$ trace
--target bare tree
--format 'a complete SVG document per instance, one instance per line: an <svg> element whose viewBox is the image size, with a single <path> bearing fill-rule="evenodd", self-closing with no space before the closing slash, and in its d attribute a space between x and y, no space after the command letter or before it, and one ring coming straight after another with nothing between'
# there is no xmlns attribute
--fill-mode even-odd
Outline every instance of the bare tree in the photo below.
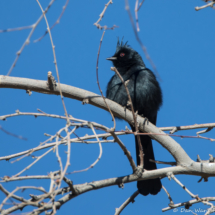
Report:
<svg viewBox="0 0 215 215"><path fill-rule="evenodd" d="M212 203L215 199L215 197L201 197L191 192L191 191L175 177L182 174L199 176L206 181L210 177L215 176L215 162L214 157L210 154L208 160L201 160L200 156L196 161L192 160L180 144L173 139L172 136L178 136L182 138L190 137L215 141L214 139L201 136L199 135L208 132L215 127L215 123L199 124L182 126L164 127L157 127L149 122L145 123L145 118L134 113L130 99L131 111L126 109L118 104L105 98L101 89L98 76L98 69L100 50L105 32L108 30L114 30L117 26L101 26L100 22L109 6L113 2L110 0L105 6L97 21L94 25L103 32L99 47L97 58L97 81L101 94L101 96L92 92L82 89L60 83L60 79L54 43L52 38L51 29L56 26L64 13L70 0L66 0L62 12L51 28L45 15L56 0L51 0L46 9L43 9L39 1L40 0L36 0L41 11L41 15L35 23L30 26L21 27L13 29L0 30L0 33L25 29L30 27L31 31L19 51L7 75L0 75L0 88L7 88L21 90L25 90L30 96L32 92L41 93L51 95L60 95L65 115L50 114L38 109L38 112L22 112L16 109L15 113L10 113L0 116L0 120L5 120L12 117L32 116L37 117L46 117L60 119L64 122L64 126L59 128L54 135L46 134L47 139L36 147L27 149L16 153L0 157L0 160L16 162L31 155L33 161L29 163L20 171L17 174L8 176L1 175L0 190L7 196L1 201L0 208L1 214L10 214L29 206L35 207L28 214L39 214L43 212L47 214L55 214L62 205L84 193L94 190L116 185L123 187L125 183L156 178L168 178L175 181L182 189L190 195L191 200L179 203L174 203L170 194L164 186L163 188L170 200L168 207L162 209L162 212L183 206L187 209L194 204L199 203L205 204L209 206L205 214L210 214L214 212L215 208ZM46 20L47 30L36 42L42 40L47 33L50 38L57 77L56 81L51 71L48 72L47 81L16 77L9 77L27 43L28 44L35 29L43 18ZM68 175L74 173L79 173L91 169L98 163L102 156L103 150L102 145L105 143L112 143L114 142L118 144L126 156L131 167L130 174L124 176L111 178L79 184L75 184L70 180ZM162 168L151 171L142 171L142 166L136 166L131 154L120 139L120 135L148 135L155 140L173 156L174 162L160 161L150 161L170 165L170 167ZM108 127L99 123L73 117L68 111L64 102L64 98L74 99L80 101L84 104L90 104L111 113L113 122L113 127ZM70 166L71 152L71 143L90 144L98 144L99 148L99 153L94 162L84 169L70 173L67 168ZM24 175L24 173L44 157L54 150L59 166L58 170L49 173L45 175ZM147 58L156 72L156 68L147 51L140 39L138 35L140 28L138 20L138 13L144 1L136 1L135 6L135 20L134 20L127 0L125 0L125 5L128 12L135 35ZM31 180L34 179L42 179L50 181L49 191L43 187L31 186L20 186L16 187L12 185L12 191L7 190L4 186L4 182L11 183L17 181ZM136 133L126 128L116 132L116 126L115 117L119 117L129 123L135 125ZM129 203L134 201L135 197L139 194L137 190L118 208L116 208L115 215L120 214ZM175 135L176 131L185 130L198 129L202 128L206 129L198 132L196 136ZM27 199L15 193L20 190L27 190L32 189L36 191ZM87 129L92 130L92 135L86 135L80 136L76 134L76 130ZM63 159L59 152L61 145L67 145L67 150L65 153L66 161L64 166ZM24 137L14 134L0 126L0 128L3 132L21 139L25 139ZM198 10L214 5L215 1L205 1L206 5L195 8ZM126 84L116 69L112 68L120 77L126 89ZM13 204L6 208L5 206L10 198ZM41 152L40 156L34 156L34 152ZM68 185L65 187L61 186L64 181ZM168 134L163 131L170 131ZM39 190L42 194L38 195Z"/></svg>

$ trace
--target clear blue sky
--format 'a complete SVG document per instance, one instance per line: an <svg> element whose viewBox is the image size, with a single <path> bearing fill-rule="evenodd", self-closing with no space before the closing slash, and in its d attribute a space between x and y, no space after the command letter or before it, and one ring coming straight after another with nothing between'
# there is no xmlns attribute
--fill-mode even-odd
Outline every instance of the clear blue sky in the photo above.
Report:
<svg viewBox="0 0 215 215"><path fill-rule="evenodd" d="M191 0L187 1L175 0L158 1L154 0L146 0L139 13L140 31L139 35L142 41L155 64L162 81L160 81L163 93L163 105L158 114L157 126L175 126L215 122L214 108L215 104L214 95L215 66L214 62L215 46L214 40L215 36L214 16L215 11L209 8L196 12L193 7L204 5L203 1ZM100 94L96 82L96 61L99 44L102 32L93 25L97 20L107 0L91 1L70 1L68 6L59 24L52 30L61 82L67 84ZM64 125L65 121L53 119L28 117L14 117L0 123L4 129L27 138L27 141L19 140L0 131L0 156L12 154L35 147L46 139L43 133L54 134ZM141 54L147 66L152 69L135 38L125 7L124 1L113 0L113 4L109 6L101 24L110 26L114 24L120 27L114 30L106 32L102 45L99 64L99 78L103 92L105 92L107 83L113 74L110 70L111 63L105 60L114 54L118 36L122 38ZM125 184L124 190L114 186L86 193L65 204L57 214L65 214L90 215L101 214L105 215L114 214L115 208L120 206L136 189L136 182ZM46 80L48 70L56 76L52 51L48 35L39 43L33 43L33 40L41 36L46 28L45 21L42 20L32 37L29 45L24 49L16 66L12 72L11 76L23 77L42 80ZM34 93L30 97L22 90L0 89L0 115L13 113L18 109L23 112L36 112L37 108L45 112L63 115L64 111L59 96L47 95ZM76 184L131 174L131 168L125 156L117 144L104 144L102 158L94 168L82 173L67 176ZM33 24L41 14L40 9L35 1L21 0L23 1L0 0L0 29L4 29L25 26ZM6 75L15 58L15 54L24 42L30 30L19 31L0 34L0 74ZM157 196L137 197L134 204L130 204L123 212L122 215L139 214L162 214L161 209L168 206L169 200L162 190ZM65 99L66 106L69 113L75 117L97 122L112 127L111 115L106 112L90 105L82 105L81 102L69 99ZM98 155L100 148L96 145L84 145L73 143L71 147L71 164L69 171L84 169L94 162ZM215 144L207 140L174 138L187 152L192 159L196 160L198 153L202 159L208 159L210 154L214 154ZM177 176L193 193L203 197L214 195L213 188L214 178L209 178L209 182L196 183L201 177L187 176ZM59 169L55 154L51 153L22 175L44 174ZM32 159L26 158L13 164L5 161L0 161L0 178L6 175L12 176L24 168ZM173 181L163 178L162 183L170 193L175 203L189 200L190 196ZM2 184L11 191L20 185L30 185L43 186L49 190L49 180L34 180ZM46 15L51 26L58 17L66 0L55 2ZM155 141L154 146L156 160L173 161L172 156ZM121 138L134 157L135 153L134 140L133 136L127 136ZM122 121L117 121L117 130L124 129L127 123ZM196 135L195 130L176 133L183 135ZM215 134L213 130L203 136L215 138ZM192 207L191 209L199 208L206 209L204 205L200 204ZM45 8L49 1L43 0L41 5ZM134 10L134 2L130 1L131 10ZM61 154L65 151L67 147L61 146ZM5 197L1 192L0 201ZM34 191L26 192L26 199L28 193L33 193ZM174 213L170 210L166 215ZM27 207L23 212L30 211ZM36 157L43 152L37 152ZM165 167L159 164L158 168ZM80 130L79 135L84 133Z"/></svg>

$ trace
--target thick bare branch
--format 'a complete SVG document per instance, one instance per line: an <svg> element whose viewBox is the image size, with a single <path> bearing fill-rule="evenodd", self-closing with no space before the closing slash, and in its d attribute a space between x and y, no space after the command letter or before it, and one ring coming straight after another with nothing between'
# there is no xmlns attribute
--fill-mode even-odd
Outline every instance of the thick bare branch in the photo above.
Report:
<svg viewBox="0 0 215 215"><path fill-rule="evenodd" d="M187 174L196 175L194 174L200 175L198 174L204 175L204 173L200 172L194 172L187 168L187 167L178 166L176 167L171 167L159 169L151 171L145 171L142 175L142 177L140 177L135 174L133 174L121 177L105 179L106 180L95 181L88 183L76 185L72 185L76 191L76 195L70 194L68 194L63 197L57 201L56 200L53 204L55 204L56 208L60 207L71 199L78 196L78 195L94 190L99 189L110 186L122 184L131 182L139 180L145 180L160 177L162 178L168 176L166 175L170 172L174 173L174 175L181 174ZM1 214L7 214L11 213L16 210L23 207L24 203L19 204L8 209L2 211ZM35 210L38 214L43 212L46 210L52 209L52 203L51 204L47 204ZM61 188L59 191L55 191L56 193L55 195L61 194L63 191ZM41 195L43 196L38 196L38 199L41 199L41 197L45 198L49 198L49 196ZM28 204L34 206L37 205L33 202L32 202ZM214 172L213 175L215 176ZM69 192L68 189L67 192Z"/></svg>
<svg viewBox="0 0 215 215"><path fill-rule="evenodd" d="M138 115L137 117L137 121L139 125L139 130L146 133L151 133L150 137L157 141L165 148L170 152L175 159L178 165L186 167L190 170L191 174L196 173L201 174L205 176L210 176L214 174L215 167L215 163L204 163L196 162L192 160L178 143L170 137L168 136L158 128L149 122L146 125L145 118ZM25 89L23 90L29 89L36 92L59 95L58 85L54 91L50 91L47 86L46 81L35 80L23 78L10 77L6 76L0 76L0 88L4 88ZM89 103L107 111L107 108L104 102L102 97L94 93L67 85L61 84L62 94L66 97L82 101L85 99L88 99ZM107 102L114 115L125 120L126 121L131 124L133 120L133 116L131 112L127 108L126 110L118 104L112 101L107 99ZM46 147L49 147L53 144L46 144ZM162 135L154 135L153 133L158 134ZM23 152L20 154L19 155L23 154Z"/></svg>
<svg viewBox="0 0 215 215"><path fill-rule="evenodd" d="M161 144L165 148L169 151L176 160L178 164L188 166L193 162L187 154L179 144L174 140L170 137L165 135L153 135L153 133L160 134L166 134L158 128L149 122L146 125L145 118L138 115L137 117L137 121L139 125L139 130L146 133L152 133L150 136ZM40 92L41 93L54 94L59 95L59 90L57 85L56 90L49 90L45 81L35 80L23 78L19 78L3 76L0 76L0 88L4 88L25 89L23 90L29 89L32 91ZM60 84L63 96L67 97L81 101L88 99L89 103L102 109L107 110L107 108L104 102L102 97L94 93L81 89L73 87L68 85ZM127 109L126 110L118 104L112 101L107 99L107 102L114 115L118 117L123 119L132 125L133 120L133 116L132 112Z"/></svg>

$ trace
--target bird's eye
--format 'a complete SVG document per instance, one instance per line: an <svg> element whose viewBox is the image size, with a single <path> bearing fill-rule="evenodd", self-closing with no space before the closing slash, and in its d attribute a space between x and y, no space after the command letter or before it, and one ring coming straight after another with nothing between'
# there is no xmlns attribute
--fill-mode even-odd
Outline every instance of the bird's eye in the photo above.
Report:
<svg viewBox="0 0 215 215"><path fill-rule="evenodd" d="M125 53L120 53L120 57L124 57L125 55Z"/></svg>

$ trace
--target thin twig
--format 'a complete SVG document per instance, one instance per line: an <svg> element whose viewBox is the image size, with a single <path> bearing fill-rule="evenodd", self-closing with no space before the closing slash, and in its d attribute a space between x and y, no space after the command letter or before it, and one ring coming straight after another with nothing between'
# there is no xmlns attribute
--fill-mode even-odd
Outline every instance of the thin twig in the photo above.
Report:
<svg viewBox="0 0 215 215"><path fill-rule="evenodd" d="M140 9L144 1L145 0L141 0L143 1L139 4L139 0L136 0L135 7L135 12L136 24L137 32L141 31L140 30L139 25L138 15L138 12Z"/></svg>
<svg viewBox="0 0 215 215"><path fill-rule="evenodd" d="M15 175L10 178L17 177L24 172L29 169L37 162L46 155L54 149L52 148L50 149L41 155L42 156L37 157L37 159L31 163L31 164L26 167L21 171Z"/></svg>
<svg viewBox="0 0 215 215"><path fill-rule="evenodd" d="M14 134L6 130L0 125L0 130L1 130L5 133L11 136L18 138L19 139L26 140L28 139L19 135Z"/></svg>
<svg viewBox="0 0 215 215"><path fill-rule="evenodd" d="M112 0L111 0L106 4L105 5L105 6L102 12L99 16L99 18L95 24L98 24L102 19L104 15L106 10L107 10L108 6L113 3Z"/></svg>
<svg viewBox="0 0 215 215"><path fill-rule="evenodd" d="M106 26L101 26L99 23L102 19L103 18L106 11L109 5L113 3L112 0L111 0L106 4L105 5L105 6L102 12L99 16L99 18L96 23L93 24L99 29L102 30L102 29L109 30L114 30L112 29L119 27L115 25L114 25L111 27L109 27L105 25Z"/></svg>
<svg viewBox="0 0 215 215"><path fill-rule="evenodd" d="M128 0L125 0L125 3L126 7L125 7L128 13L133 29L133 30L135 34L136 39L140 45L147 59L150 63L155 73L160 80L160 77L156 67L154 63L150 57L145 46L143 44L140 39L137 31L135 25L130 9L129 5Z"/></svg>
<svg viewBox="0 0 215 215"><path fill-rule="evenodd" d="M192 138L203 139L213 141L211 142L215 141L215 139L205 137L199 136L201 135L196 136L180 135L169 134L163 133L140 133L136 134L136 132L130 131L126 131L124 132L128 134L143 135L149 135L149 136L153 134L154 135L166 136L170 136L171 138L171 136L175 137L186 138Z"/></svg>
<svg viewBox="0 0 215 215"><path fill-rule="evenodd" d="M18 31L28 29L33 28L33 25L28 25L30 26L26 26L14 28L9 29L11 28L8 29L0 30L0 33L10 32L14 31Z"/></svg>
<svg viewBox="0 0 215 215"><path fill-rule="evenodd" d="M71 174L77 173L89 170L89 169L94 167L98 162L101 158L102 154L102 147L101 143L99 139L99 135L97 135L93 126L89 121L89 128L90 126L92 130L94 134L94 135L96 138L99 144L99 148L100 152L98 157L95 162L88 167L82 170L79 170L68 173L66 173L66 175Z"/></svg>
<svg viewBox="0 0 215 215"><path fill-rule="evenodd" d="M131 108L132 113L133 115L134 123L135 131L136 131L135 135L137 134L139 130L138 127L137 120L135 114L133 105L132 100L130 96L129 90L128 89L122 77L116 68L117 67L111 67L111 70L115 72L120 79L124 86L128 97L129 105ZM143 148L141 144L140 136L138 135L137 137L139 149L140 155L139 153L140 161L140 167L144 168L144 159L143 161L144 153Z"/></svg>
<svg viewBox="0 0 215 215"><path fill-rule="evenodd" d="M50 175L32 175L28 176L21 176L19 177L11 178L8 176L6 176L1 179L4 179L0 181L1 183L13 181L29 180L32 179L49 179L51 178ZM56 179L56 180L60 178L59 174L57 177L56 175L54 179Z"/></svg>
<svg viewBox="0 0 215 215"><path fill-rule="evenodd" d="M187 189L185 185L184 185L175 177L173 173L171 173L167 176L169 176L178 184L189 194L192 198L199 199L198 195L195 195Z"/></svg>
<svg viewBox="0 0 215 215"><path fill-rule="evenodd" d="M134 173L136 170L136 166L134 161L132 157L130 152L129 152L125 146L115 133L116 132L112 132L112 131L110 132L113 137L114 137L114 141L117 142L127 157L129 161L133 171Z"/></svg>
<svg viewBox="0 0 215 215"><path fill-rule="evenodd" d="M47 117L63 119L65 120L67 118L64 116L53 114L49 114L42 111L38 109L38 111L41 113L27 112L22 112L18 110L17 109L16 113L4 115L0 116L0 120L6 120L8 118L18 116L34 116L35 118L38 117L42 116L43 117ZM69 117L68 115L70 121L76 121L81 123L83 124L78 124L80 125L74 123L70 123L70 125L77 125L83 127L85 125L87 125L88 121L72 117L70 114ZM102 125L95 122L90 122L92 123L94 127L104 129L102 130L107 130L105 129L107 128Z"/></svg>
<svg viewBox="0 0 215 215"><path fill-rule="evenodd" d="M114 132L116 125L116 124L114 116L111 110L106 101L105 96L104 96L100 86L99 80L98 71L99 58L101 46L105 32L105 31L104 29L102 36L100 40L100 43L98 52L97 56L96 71L97 83L101 94L105 104L107 107L112 117L112 119L114 123L114 127L112 129Z"/></svg>
<svg viewBox="0 0 215 215"><path fill-rule="evenodd" d="M40 143L40 145L38 147L42 145L43 145L49 141L51 141L55 138L56 138L56 142L61 142L65 140L65 141L69 142L68 141L65 136L64 138L62 137L61 136L61 132L65 131L66 128L64 128L66 127L62 128L54 135L53 136L50 135L48 136L51 136L51 137L42 143ZM26 154L22 156L22 157L15 160L10 163L13 163L19 161L27 156L31 156L31 154L36 151L33 150L36 148L33 149ZM56 150L56 155L58 159L59 165L60 163L61 171L63 171L63 169L61 159L59 156L58 149L58 144L56 144L57 146L55 150ZM73 132L72 130L69 134L71 135ZM63 138L60 140L62 141L59 141L59 137ZM34 158L39 158L37 157L36 157L32 156ZM47 136L49 135L48 134L44 134ZM74 127L77 128L77 126Z"/></svg>
<svg viewBox="0 0 215 215"><path fill-rule="evenodd" d="M168 207L162 209L162 212L165 212L174 208L181 207L183 206L188 207L193 206L191 205L201 202L205 203L203 202L206 201L215 201L215 197L203 197L203 198L196 200L198 199L194 199L184 202L175 204Z"/></svg>
<svg viewBox="0 0 215 215"><path fill-rule="evenodd" d="M47 29L48 32L50 37L50 41L52 46L54 61L58 81L59 89L60 94L62 103L64 110L66 116L67 124L65 128L64 130L66 131L67 137L67 146L68 144L67 159L66 166L65 166L64 170L61 169L61 177L59 181L59 187L61 186L61 182L65 174L67 169L70 164L70 162L68 159L70 159L70 137L68 134L68 128L67 126L69 126L70 122L69 118L64 101L64 100L60 84L60 79L58 69L57 61L56 57L55 48L52 37L48 21L45 14L43 9L39 1L40 0L36 0L43 14L45 21L46 21ZM60 144L58 144L53 148L56 149L58 160L60 163L61 168L62 168L61 158L60 157L58 151L58 145ZM52 201L54 201L55 196L53 194ZM53 210L55 214L56 209L54 207ZM75 127L74 131L76 129Z"/></svg>
<svg viewBox="0 0 215 215"><path fill-rule="evenodd" d="M32 167L33 165L46 155L53 150L56 150L56 154L58 159L58 161L60 164L61 172L63 172L62 162L58 152L58 146L61 142L62 141L57 141L57 145L56 143L54 147L50 149L46 152L40 156L36 158L37 159L21 171L15 175L11 177L13 178L16 177L17 177L25 171ZM34 152L33 148L28 154L29 155ZM60 129L59 134L64 130L65 130L65 128L61 128L63 129ZM59 136L60 135L57 135L57 139ZM77 128L75 127L73 130L74 130ZM21 159L16 159L19 160Z"/></svg>
<svg viewBox="0 0 215 215"><path fill-rule="evenodd" d="M56 25L60 23L60 20L62 17L69 2L69 0L66 0L66 2L64 6L63 5L63 9L59 17L56 21L51 27L50 30L52 30ZM33 41L35 43L40 41L41 40L47 35L48 31L47 29L44 34L44 35L37 39Z"/></svg>
<svg viewBox="0 0 215 215"><path fill-rule="evenodd" d="M42 146L41 145L31 149L25 151L10 155L6 156L0 157L0 160L10 160L10 159L24 155L24 156L14 161L12 162L14 162L18 161L27 156L31 155L33 152L41 150L47 148L55 146L57 144L64 144L68 141L66 140L60 140L62 141L46 144ZM70 141L71 143L74 142L78 143L93 144L98 143L98 141L83 141L89 139L94 139L95 137L95 135L90 135L88 136L80 137L71 139ZM151 134L157 135L170 136L174 136L182 138L195 138L206 139L211 141L215 141L214 139L204 137L196 136L192 136L174 135L167 134L149 133L139 133L136 135L153 135ZM116 132L115 131L116 135L135 134L135 132L130 131L119 131L121 132ZM107 139L106 138L111 136L111 134L109 133L105 133L103 134L99 134L98 137ZM112 140L107 141L103 140L105 141L100 141L101 143L110 142L112 143L114 141ZM171 164L168 162L164 163L167 164Z"/></svg>
<svg viewBox="0 0 215 215"><path fill-rule="evenodd" d="M172 134L178 131L183 130L190 130L194 129L207 128L206 130L210 129L210 130L215 127L215 123L206 123L202 124L198 124L182 126L161 127L157 127L161 130L164 131L171 131L170 133ZM4 115L0 116L0 120L5 120L8 118L18 116L24 116L22 115L29 116L41 117L39 116L48 117L63 119L67 119L65 118L67 117L54 114L49 114L42 111L38 109L38 110L40 113L27 112L23 112L17 111L16 113ZM75 121L82 122L86 122L86 120L83 120L75 118L70 115L69 118L70 120ZM97 126L94 122L94 127L98 127ZM98 125L99 127L99 124Z"/></svg>
<svg viewBox="0 0 215 215"><path fill-rule="evenodd" d="M18 60L20 55L27 44L28 45L30 43L30 39L34 32L36 28L42 19L44 17L42 16L45 15L51 6L54 2L56 0L51 0L48 6L43 13L43 15L40 16L38 20L32 25L32 29L29 34L27 38L20 49L16 54L17 55L10 69L7 74L8 77L10 75Z"/></svg>
<svg viewBox="0 0 215 215"><path fill-rule="evenodd" d="M22 202L27 202L27 200L22 197L20 197L16 195L11 195L10 197ZM6 196L10 195L10 192L7 190L0 184L0 189Z"/></svg>
<svg viewBox="0 0 215 215"><path fill-rule="evenodd" d="M59 163L61 173L63 170L63 166L61 158L59 154L59 151L58 146L57 144L56 151L56 155L58 163ZM59 136L62 130L64 130L65 129L61 129L61 131L58 132L56 136L56 142L59 142Z"/></svg>
<svg viewBox="0 0 215 215"><path fill-rule="evenodd" d="M139 11L141 7L145 0L141 0L143 1L140 3L138 8L137 11Z"/></svg>
<svg viewBox="0 0 215 215"><path fill-rule="evenodd" d="M63 144L67 143L67 140L63 140L65 141L60 141L47 144L40 146L38 146L34 148L21 152L6 156L4 156L0 157L0 160L9 160L13 158L21 156L32 152L33 151L35 152L43 149L55 146L57 144ZM80 139L82 140L93 139L97 136L93 135L87 135L86 137L86 135L83 137L70 139L71 144L73 142L81 141L80 140ZM100 138L106 138L112 136L110 133L106 133L104 134L98 134L97 137ZM126 133L124 132L116 132L116 135L123 135Z"/></svg>
<svg viewBox="0 0 215 215"><path fill-rule="evenodd" d="M136 24L137 32L139 32L140 31L138 19L138 8L139 0L136 0L135 7L135 12Z"/></svg>
<svg viewBox="0 0 215 215"><path fill-rule="evenodd" d="M212 9L215 3L215 1L213 0L211 0L213 1L205 5L198 7L199 6L195 7L196 12L197 11L198 11L202 9L204 9L208 7L212 7Z"/></svg>
<svg viewBox="0 0 215 215"><path fill-rule="evenodd" d="M157 161L150 159L148 160L151 162L153 162L159 164L165 164L173 166L176 166L178 164L175 162L167 162L161 161Z"/></svg>
<svg viewBox="0 0 215 215"><path fill-rule="evenodd" d="M142 1L139 5L139 0L136 0L134 12L135 12L136 24L137 28L137 32L141 31L140 30L139 21L138 16L138 12L143 4L144 0L142 0Z"/></svg>
<svg viewBox="0 0 215 215"><path fill-rule="evenodd" d="M163 185L162 186L163 190L165 191L167 195L169 200L170 200L170 205L173 205L174 203L169 193Z"/></svg>
<svg viewBox="0 0 215 215"><path fill-rule="evenodd" d="M35 189L43 192L46 193L45 189L41 187L27 186L21 186L23 187L18 187L15 189L8 195L7 196L2 202L0 206L0 212L2 208L5 203L9 198L13 196L13 194L19 190L31 189Z"/></svg>
<svg viewBox="0 0 215 215"><path fill-rule="evenodd" d="M204 139L212 141L215 141L215 139L204 137L203 137L199 135L198 136L172 135L174 133L181 130L189 130L203 128L207 128L206 130L202 131L201 130L202 134L203 132L205 133L209 131L213 128L215 127L215 123L207 123L203 124L198 124L183 126L179 126L163 127L159 127L160 130L165 131L170 131L170 134L156 134L158 135L162 135L173 136L183 138L197 138ZM5 120L8 118L17 116L21 116L25 115L28 116L41 117L39 116L56 118L63 119L67 119L65 118L67 117L53 114L48 114L42 111L40 111L41 113L22 112L19 111L13 114L4 115L0 116L0 120ZM72 117L70 114L69 119L71 120L81 122L85 122L87 121L79 119ZM102 128L101 125L97 124L92 122L95 128L96 127L100 127ZM133 133L132 131L126 131L126 133L134 134ZM144 133L140 133L138 134L144 135L144 134ZM85 124L81 125L79 126L85 126L83 125ZM199 134L200 132L196 132ZM146 132L145 135L147 135L147 133ZM53 139L53 137L49 139ZM106 130L104 127L103 129ZM71 124L74 125L76 124Z"/></svg>
<svg viewBox="0 0 215 215"><path fill-rule="evenodd" d="M207 215L208 215L215 212L215 207L212 203L205 201L203 203L210 206L210 208L208 208L206 213L204 214Z"/></svg>
<svg viewBox="0 0 215 215"><path fill-rule="evenodd" d="M47 28L48 33L49 33L51 45L52 45L53 54L55 67L57 75L58 83L59 90L61 98L61 99L63 106L65 114L67 118L67 122L69 125L69 120L68 115L64 101L63 97L60 83L60 79L59 75L57 62L55 50L55 46L54 46L52 37L48 21L45 14L47 13L43 10L43 9L39 1L40 0L36 0L43 14L43 16L46 22Z"/></svg>
<svg viewBox="0 0 215 215"><path fill-rule="evenodd" d="M11 155L5 156L0 157L0 160L9 160L16 157L17 157L28 154L27 155L27 156L31 154L34 152L47 148L55 146L57 144L64 144L68 141L66 140L61 141L57 142L49 143L42 145L36 147L22 152L16 153ZM139 133L135 135L150 135L169 136L173 136L183 138L191 138L206 139L211 141L215 141L215 139L208 138L199 136L192 136L174 135L169 134L151 133ZM89 139L94 139L95 137L95 135L88 135L86 136L80 137L71 139L70 142L90 144L90 142L83 141ZM115 133L116 135L135 134L136 132L129 131L125 130L127 131L116 131ZM99 134L98 137L107 139L105 138L112 136L110 133L105 133L103 134ZM99 142L92 141L92 143L97 143ZM100 141L102 144L102 142L104 143L106 141Z"/></svg>
<svg viewBox="0 0 215 215"><path fill-rule="evenodd" d="M129 197L120 207L115 209L115 215L119 215L128 204L132 202L133 204L134 202L134 200L139 193L138 189L137 191L132 194L133 195Z"/></svg>
<svg viewBox="0 0 215 215"><path fill-rule="evenodd" d="M159 127L160 130L165 131L170 131L171 135L172 134L178 131L183 130L189 130L203 128L207 128L207 130L201 133L205 133L211 130L211 129L215 127L215 123L206 123L204 124L198 124L183 126L179 126L163 127ZM198 131L197 135L199 133Z"/></svg>
<svg viewBox="0 0 215 215"><path fill-rule="evenodd" d="M68 168L71 164L70 163L70 156L71 150L70 135L77 129L76 125L73 130L69 133L68 131L68 127L66 127L67 141L68 139L67 146L67 154L66 152L67 156L67 159L65 167L63 171L64 172L61 172L60 184L61 182L61 181L65 175ZM60 185L59 183L59 187L60 189Z"/></svg>

